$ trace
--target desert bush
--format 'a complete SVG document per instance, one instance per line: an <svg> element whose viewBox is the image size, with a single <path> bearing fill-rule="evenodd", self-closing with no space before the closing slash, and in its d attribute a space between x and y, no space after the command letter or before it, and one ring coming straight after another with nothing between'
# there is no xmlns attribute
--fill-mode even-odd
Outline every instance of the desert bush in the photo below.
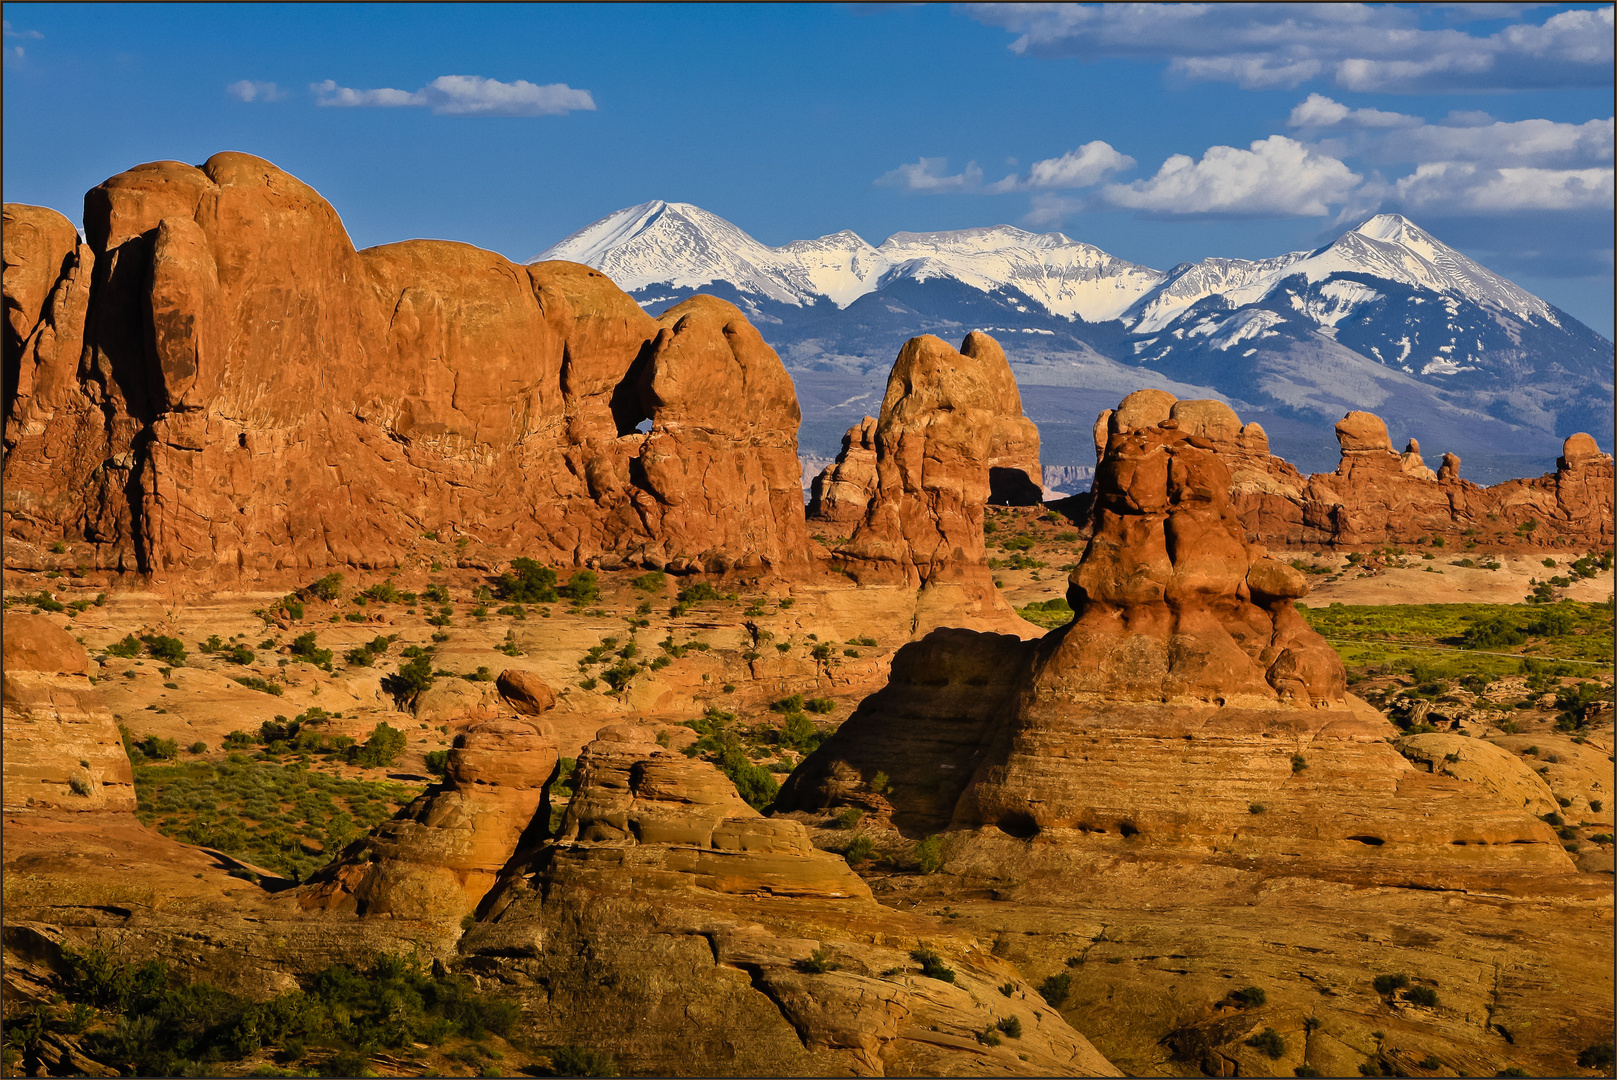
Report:
<svg viewBox="0 0 1617 1080"><path fill-rule="evenodd" d="M915 854L918 867L923 874L933 874L942 869L945 860L943 854L941 837L934 835L925 838L916 845Z"/></svg>
<svg viewBox="0 0 1617 1080"><path fill-rule="evenodd" d="M576 605L583 605L596 602L601 594L597 575L593 571L581 570L571 575L567 583L556 590L558 594L569 599Z"/></svg>
<svg viewBox="0 0 1617 1080"><path fill-rule="evenodd" d="M551 1052L549 1073L555 1076L578 1077L615 1077L619 1075L614 1059L603 1051L566 1045Z"/></svg>
<svg viewBox="0 0 1617 1080"><path fill-rule="evenodd" d="M344 577L340 572L334 572L326 575L309 585L306 590L310 595L325 601L334 601L339 598Z"/></svg>
<svg viewBox="0 0 1617 1080"><path fill-rule="evenodd" d="M1286 1047L1285 1039L1271 1027L1265 1027L1262 1032L1254 1035L1245 1040L1246 1045L1259 1050L1272 1059L1278 1059L1284 1055Z"/></svg>
<svg viewBox="0 0 1617 1080"><path fill-rule="evenodd" d="M554 570L526 557L518 557L512 560L511 568L497 579L494 586L495 595L501 600L524 604L552 603L558 599L557 576Z"/></svg>
<svg viewBox="0 0 1617 1080"><path fill-rule="evenodd" d="M1267 1001L1266 991L1262 988L1255 986L1248 986L1242 989L1232 992L1230 996L1232 1000L1242 1008L1254 1008L1263 1006Z"/></svg>
<svg viewBox="0 0 1617 1080"><path fill-rule="evenodd" d="M955 972L945 965L940 955L933 949L923 946L911 951L910 958L921 965L921 975L949 983L955 982Z"/></svg>
<svg viewBox="0 0 1617 1080"><path fill-rule="evenodd" d="M1438 996L1435 990L1429 987L1415 986L1404 991L1404 998L1413 1004L1424 1007L1430 1008L1438 1006Z"/></svg>
<svg viewBox="0 0 1617 1080"><path fill-rule="evenodd" d="M146 635L141 638L151 656L173 666L183 665L187 654L183 644L179 639L162 635Z"/></svg>
<svg viewBox="0 0 1617 1080"><path fill-rule="evenodd" d="M870 858L874 851L874 842L866 833L859 833L850 842L844 850L844 857L851 866L865 861Z"/></svg>
<svg viewBox="0 0 1617 1080"><path fill-rule="evenodd" d="M838 969L840 965L831 960L831 954L828 948L822 947L815 950L808 959L797 961L796 965L799 971L815 974L821 974Z"/></svg>
<svg viewBox="0 0 1617 1080"><path fill-rule="evenodd" d="M1377 976L1373 981L1373 987L1378 994L1384 996L1391 996L1398 990L1405 988L1409 985L1409 979L1407 975L1401 974L1383 974Z"/></svg>
<svg viewBox="0 0 1617 1080"><path fill-rule="evenodd" d="M1038 992L1051 1006L1058 1009L1066 1003L1071 994L1072 978L1070 974L1063 972L1046 978L1039 985Z"/></svg>

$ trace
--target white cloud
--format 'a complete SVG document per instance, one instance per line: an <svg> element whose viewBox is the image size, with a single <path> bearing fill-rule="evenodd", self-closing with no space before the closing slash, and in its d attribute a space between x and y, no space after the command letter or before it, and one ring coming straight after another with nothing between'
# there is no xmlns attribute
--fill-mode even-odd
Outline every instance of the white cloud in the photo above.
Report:
<svg viewBox="0 0 1617 1080"><path fill-rule="evenodd" d="M975 161L969 162L959 174L947 174L948 159L944 157L921 157L916 162L902 165L878 178L875 184L913 192L937 194L948 193L1003 194L1029 190L1074 188L1092 186L1112 173L1135 166L1134 159L1117 151L1106 142L1095 140L1058 157L1034 162L1026 179L1013 174L986 185L982 170ZM1006 163L1015 166L1014 157Z"/></svg>
<svg viewBox="0 0 1617 1080"><path fill-rule="evenodd" d="M1417 12L1402 5L1229 3L1225 4L981 4L968 7L975 19L1019 34L1010 47L1021 54L1045 58L1119 58L1167 63L1170 71L1191 79L1232 82L1248 89L1294 87L1311 80L1326 79L1351 90L1403 92L1610 86L1613 57L1612 7L1564 11L1550 16L1541 24L1519 22L1483 37L1455 27L1422 29ZM1455 7L1447 11L1452 23L1522 17L1525 7L1495 9Z"/></svg>
<svg viewBox="0 0 1617 1080"><path fill-rule="evenodd" d="M231 84L225 88L228 94L244 102L263 101L267 102L282 100L287 96L285 91L272 82L246 80L244 79Z"/></svg>
<svg viewBox="0 0 1617 1080"><path fill-rule="evenodd" d="M1611 211L1614 197L1613 169L1490 168L1469 162L1438 162L1420 165L1415 173L1399 180L1394 184L1397 200L1405 210L1491 215L1537 211Z"/></svg>
<svg viewBox="0 0 1617 1080"><path fill-rule="evenodd" d="M7 38L18 38L26 40L42 40L44 35L36 30L17 30L9 20L0 20L3 24L3 36Z"/></svg>
<svg viewBox="0 0 1617 1080"><path fill-rule="evenodd" d="M1339 160L1289 138L1277 135L1253 142L1248 151L1222 145L1209 148L1198 162L1183 154L1170 157L1154 177L1129 184L1108 184L1103 192L1106 201L1114 206L1157 214L1235 214L1261 216L1321 216L1329 213L1328 204L1346 202L1363 179Z"/></svg>
<svg viewBox="0 0 1617 1080"><path fill-rule="evenodd" d="M1135 159L1117 151L1106 142L1097 140L1088 143L1057 158L1038 161L1033 164L1024 187L1040 189L1075 188L1091 186L1110 174L1130 168L1136 164Z"/></svg>
<svg viewBox="0 0 1617 1080"><path fill-rule="evenodd" d="M974 161L967 164L961 174L945 175L948 159L944 157L920 157L917 162L903 165L879 177L875 182L879 186L895 187L902 190L932 194L974 192L982 190L982 171Z"/></svg>
<svg viewBox="0 0 1617 1080"><path fill-rule="evenodd" d="M1521 166L1537 168L1587 166L1614 161L1613 118L1605 118L1578 124L1539 119L1471 126L1425 125L1392 133L1373 151L1379 160L1422 163L1468 161L1500 167Z"/></svg>
<svg viewBox="0 0 1617 1080"><path fill-rule="evenodd" d="M1029 211L1023 218L1021 223L1036 228L1058 228L1070 217L1087 209L1089 204L1085 199L1046 192L1032 194Z"/></svg>
<svg viewBox="0 0 1617 1080"><path fill-rule="evenodd" d="M1321 94L1311 93L1306 100L1294 107L1286 123L1292 128L1391 128L1420 125L1424 121L1419 117L1367 108L1353 109Z"/></svg>
<svg viewBox="0 0 1617 1080"><path fill-rule="evenodd" d="M357 89L340 86L332 79L310 85L319 105L333 107L429 107L435 114L462 116L526 116L559 115L577 110L594 111L596 106L589 91L571 88L565 84L538 85L522 80L509 83L479 76L447 75L438 78L415 92L389 88Z"/></svg>

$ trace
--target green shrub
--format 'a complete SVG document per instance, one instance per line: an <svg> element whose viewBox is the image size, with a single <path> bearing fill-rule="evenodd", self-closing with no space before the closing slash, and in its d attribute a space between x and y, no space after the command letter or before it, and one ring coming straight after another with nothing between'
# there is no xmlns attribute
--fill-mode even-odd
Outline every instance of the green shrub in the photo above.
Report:
<svg viewBox="0 0 1617 1080"><path fill-rule="evenodd" d="M318 666L328 665L333 657L333 650L318 648L315 632L310 631L295 638L288 649L292 656Z"/></svg>
<svg viewBox="0 0 1617 1080"><path fill-rule="evenodd" d="M1019 1017L1012 1016L999 1020L995 1025L998 1030L1010 1038L1020 1038L1024 1032Z"/></svg>
<svg viewBox="0 0 1617 1080"><path fill-rule="evenodd" d="M910 958L921 965L921 974L926 977L953 984L956 980L955 972L945 965L940 955L932 949L924 946L911 951Z"/></svg>
<svg viewBox="0 0 1617 1080"><path fill-rule="evenodd" d="M583 605L596 602L601 594L597 574L588 570L580 570L571 575L566 585L557 589L558 594L572 600L575 605Z"/></svg>
<svg viewBox="0 0 1617 1080"><path fill-rule="evenodd" d="M1286 1047L1285 1039L1271 1027L1265 1027L1263 1031L1250 1037L1245 1041L1248 1046L1258 1049L1272 1059L1278 1059L1284 1055Z"/></svg>
<svg viewBox="0 0 1617 1080"><path fill-rule="evenodd" d="M107 647L106 651L113 656L127 659L135 657L140 652L142 645L141 641L131 634Z"/></svg>
<svg viewBox="0 0 1617 1080"><path fill-rule="evenodd" d="M552 603L558 599L556 571L525 557L519 557L512 560L511 569L497 579L493 590L499 599L524 604Z"/></svg>
<svg viewBox="0 0 1617 1080"><path fill-rule="evenodd" d="M838 969L840 965L831 960L831 954L829 949L824 947L814 950L809 959L797 961L796 965L798 970L806 973L821 974Z"/></svg>
<svg viewBox="0 0 1617 1080"><path fill-rule="evenodd" d="M151 656L173 666L179 666L183 664L187 654L183 644L179 639L162 635L146 635L141 638Z"/></svg>
<svg viewBox="0 0 1617 1080"><path fill-rule="evenodd" d="M916 861L921 872L925 874L933 874L942 869L945 859L943 854L941 836L934 835L925 838L918 843L915 852Z"/></svg>
<svg viewBox="0 0 1617 1080"><path fill-rule="evenodd" d="M1429 987L1415 986L1405 990L1404 998L1413 1004L1424 1007L1433 1008L1438 1005L1438 996L1435 990Z"/></svg>
<svg viewBox="0 0 1617 1080"><path fill-rule="evenodd" d="M364 744L349 748L348 759L351 763L367 768L388 767L394 765L399 754L406 748L407 740L403 732L393 728L384 721L377 724Z"/></svg>
<svg viewBox="0 0 1617 1080"><path fill-rule="evenodd" d="M435 750L428 752L425 756L425 768L434 775L441 777L446 776L447 766L448 750Z"/></svg>
<svg viewBox="0 0 1617 1080"><path fill-rule="evenodd" d="M661 571L650 571L634 579L631 583L635 589L649 593L662 593L666 587L667 575Z"/></svg>
<svg viewBox="0 0 1617 1080"><path fill-rule="evenodd" d="M398 701L409 702L431 687L435 679L430 656L425 654L420 654L401 664L396 675L385 677L382 681L382 688Z"/></svg>
<svg viewBox="0 0 1617 1080"><path fill-rule="evenodd" d="M870 858L874 851L874 842L867 834L858 833L844 850L844 856L849 865L854 865L865 861Z"/></svg>
<svg viewBox="0 0 1617 1080"><path fill-rule="evenodd" d="M1379 995L1390 996L1409 985L1408 976L1403 974L1383 974L1376 977L1373 982L1374 989Z"/></svg>
<svg viewBox="0 0 1617 1080"><path fill-rule="evenodd" d="M339 598L344 577L340 572L334 572L326 575L307 587L308 594L326 601L334 601Z"/></svg>
<svg viewBox="0 0 1617 1080"><path fill-rule="evenodd" d="M551 1052L550 1074L554 1076L575 1077L615 1077L619 1075L614 1059L603 1051L566 1045Z"/></svg>
<svg viewBox="0 0 1617 1080"><path fill-rule="evenodd" d="M1070 996L1072 987L1072 976L1064 972L1059 974L1050 976L1043 980L1038 987L1039 994L1053 1007L1059 1009L1066 1003Z"/></svg>
<svg viewBox="0 0 1617 1080"><path fill-rule="evenodd" d="M1304 756L1300 754L1293 754L1291 757L1291 769L1294 774L1298 773L1308 768L1308 764Z"/></svg>
<svg viewBox="0 0 1617 1080"><path fill-rule="evenodd" d="M1230 996L1232 1000L1242 1008L1254 1008L1263 1006L1267 999L1266 991L1262 988L1254 986L1248 986L1242 989L1232 992Z"/></svg>

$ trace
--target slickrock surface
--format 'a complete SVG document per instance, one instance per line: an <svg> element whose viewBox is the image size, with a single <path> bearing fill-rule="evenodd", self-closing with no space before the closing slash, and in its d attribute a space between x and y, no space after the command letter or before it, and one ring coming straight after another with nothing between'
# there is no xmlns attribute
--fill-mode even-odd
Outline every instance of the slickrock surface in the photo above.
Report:
<svg viewBox="0 0 1617 1080"><path fill-rule="evenodd" d="M3 621L4 807L6 813L49 810L130 812L135 808L134 776L115 721L88 677L92 666L82 647L64 631L41 616L7 612Z"/></svg>
<svg viewBox="0 0 1617 1080"><path fill-rule="evenodd" d="M481 722L456 737L444 780L413 801L400 814L348 848L340 860L322 869L298 895L301 907L410 918L458 918L475 910L530 829L542 836L549 819L548 786L558 775L559 754L553 740L541 730L542 720L498 719Z"/></svg>
<svg viewBox="0 0 1617 1080"><path fill-rule="evenodd" d="M497 976L531 1005L536 1039L566 1043L585 1030L628 1071L670 1074L959 1075L1118 1075L1117 1071L1027 986L1014 968L933 922L883 909L841 858L812 849L801 824L758 816L712 766L663 749L630 724L605 727L579 757L577 793L564 818L560 837L510 872L462 944L469 970ZM933 948L953 981L923 976L909 952ZM1023 1036L996 1046L979 1040L978 1033L1016 1017Z"/></svg>
<svg viewBox="0 0 1617 1080"><path fill-rule="evenodd" d="M1345 692L1341 660L1293 608L1307 588L1302 574L1248 542L1230 499L1231 475L1209 430L1240 433L1237 423L1213 409L1175 419L1168 397L1131 396L1109 419L1105 454L1097 474L1094 535L1068 585L1074 621L1033 643L956 631L907 646L894 661L894 678L794 773L781 794L780 809L809 811L851 801L890 811L894 825L913 835L948 827L975 830L985 873L1061 860L1064 853L1252 867L1256 861L1293 872L1374 880L1465 880L1518 870L1571 874L1573 867L1549 827L1490 786L1417 770L1384 741L1394 730L1375 710ZM888 774L890 790L872 791L877 772Z"/></svg>
<svg viewBox="0 0 1617 1080"><path fill-rule="evenodd" d="M796 452L799 413L791 383L777 357L733 306L697 296L654 320L598 272L573 264L518 265L465 244L415 240L356 253L334 209L312 189L260 158L222 152L199 168L169 161L142 165L110 179L86 195L86 244L57 213L28 206L6 206L6 365L19 371L15 396L5 402L5 557L8 568L130 570L188 582L294 578L330 566L399 566L424 533L445 532L477 544L486 561L522 554L550 562L790 571L808 562Z"/></svg>
<svg viewBox="0 0 1617 1080"><path fill-rule="evenodd" d="M1613 462L1586 433L1568 437L1554 473L1483 487L1459 478L1460 458L1448 453L1435 473L1424 461L1418 440L1410 439L1403 454L1397 453L1384 423L1370 412L1349 412L1335 427L1342 455L1336 472L1303 476L1295 467L1270 453L1266 435L1258 424L1242 424L1231 408L1217 401L1179 401L1163 390L1142 390L1130 395L1118 409L1102 413L1096 430L1131 430L1170 416L1186 431L1206 438L1231 473L1231 501L1250 539L1281 546L1340 546L1407 545L1441 536L1451 548L1470 538L1518 546L1599 548L1613 545Z"/></svg>

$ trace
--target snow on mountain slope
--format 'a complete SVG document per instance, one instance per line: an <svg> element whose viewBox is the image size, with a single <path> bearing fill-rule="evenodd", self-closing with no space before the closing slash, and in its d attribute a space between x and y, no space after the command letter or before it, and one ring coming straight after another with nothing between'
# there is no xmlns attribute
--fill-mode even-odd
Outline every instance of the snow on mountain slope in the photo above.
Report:
<svg viewBox="0 0 1617 1080"><path fill-rule="evenodd" d="M1097 323L1115 318L1165 277L1161 272L1132 264L1058 233L1035 234L1005 226L936 233L898 233L876 248L849 230L772 249L725 220L690 204L655 201L618 211L572 235L530 260L566 259L594 266L632 294L654 284L691 289L723 281L745 294L754 294L794 306L809 305L822 296L840 308L899 279L953 278L987 293L1006 286L1019 290L1055 315Z"/></svg>
<svg viewBox="0 0 1617 1080"><path fill-rule="evenodd" d="M1143 298L1122 318L1136 334L1160 333L1192 306L1209 296L1220 295L1234 308L1261 301L1285 279L1301 274L1311 285L1342 273L1362 274L1454 296L1522 318L1561 325L1548 304L1439 241L1398 214L1384 214L1373 217L1323 248L1255 261L1211 258L1176 268L1162 287ZM1335 323L1353 306L1346 294L1338 299Z"/></svg>

